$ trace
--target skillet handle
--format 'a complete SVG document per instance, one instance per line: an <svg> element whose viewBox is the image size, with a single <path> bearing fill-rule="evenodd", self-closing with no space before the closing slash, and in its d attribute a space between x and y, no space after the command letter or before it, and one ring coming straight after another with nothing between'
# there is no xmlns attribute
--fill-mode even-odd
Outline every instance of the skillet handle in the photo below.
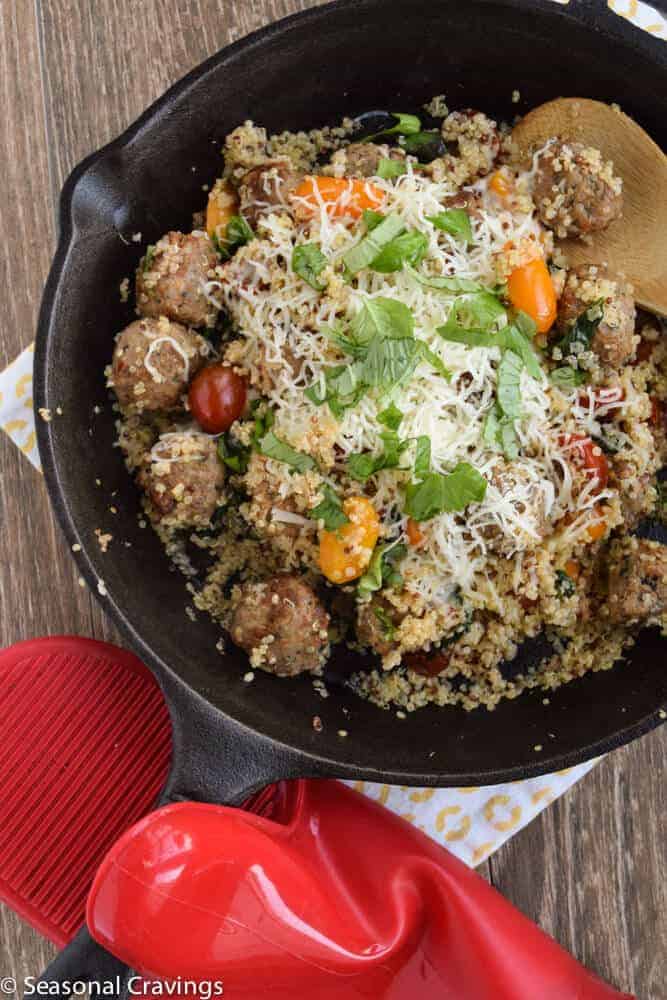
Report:
<svg viewBox="0 0 667 1000"><path fill-rule="evenodd" d="M172 767L158 806L185 800L192 800L237 806L242 804L255 792L276 780L304 776L306 768L297 754L285 746L274 743L224 715L177 679L163 675L159 678L171 715L173 739L173 756ZM43 972L39 982L56 983L89 981L113 984L113 993L108 985L106 995L123 999L130 996L131 979L135 973L94 941L85 925L73 940ZM315 775L317 769L309 768L309 773Z"/></svg>

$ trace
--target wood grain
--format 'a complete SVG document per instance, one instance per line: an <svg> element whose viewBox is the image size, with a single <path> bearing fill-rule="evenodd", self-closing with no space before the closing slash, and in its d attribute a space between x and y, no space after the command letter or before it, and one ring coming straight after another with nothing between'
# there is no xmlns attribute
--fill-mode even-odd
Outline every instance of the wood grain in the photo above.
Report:
<svg viewBox="0 0 667 1000"><path fill-rule="evenodd" d="M0 364L4 365L32 339L40 295L54 243L54 207L64 177L82 157L119 133L170 84L218 48L282 16L317 5L323 0L142 0L4 0L0 7L0 126L4 158L0 208L6 249L2 264L5 293L1 314ZM665 913L665 808L663 770L666 736L664 729L613 755L571 792L500 850L482 870L506 896L580 958L615 984L646 1000L665 1000ZM77 585L73 565L53 521L41 480L15 448L0 435L0 614L0 641L3 645L35 635L68 632L115 639L114 629L88 594ZM0 975L22 976L40 971L53 949L4 908L0 908Z"/></svg>

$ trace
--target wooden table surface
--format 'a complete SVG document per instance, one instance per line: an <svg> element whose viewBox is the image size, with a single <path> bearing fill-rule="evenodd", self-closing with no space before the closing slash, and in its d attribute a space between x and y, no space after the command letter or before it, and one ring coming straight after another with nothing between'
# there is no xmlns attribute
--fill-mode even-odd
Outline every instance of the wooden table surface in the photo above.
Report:
<svg viewBox="0 0 667 1000"><path fill-rule="evenodd" d="M4 241L0 352L0 369L32 340L41 292L55 243L54 208L64 177L81 158L122 131L164 89L208 55L259 26L297 10L318 5L318 0L2 0L0 7L0 125L4 155L0 208ZM481 870L503 894L587 965L619 988L646 1000L667 998L667 974L665 912L667 908L666 802L663 766L667 732L664 728L609 756L584 780L496 853ZM54 522L41 478L6 438L0 434L0 644L5 645L31 636L66 632L115 640L115 630L88 592L77 586L73 563ZM55 950L5 908L0 908L0 976L36 974Z"/></svg>

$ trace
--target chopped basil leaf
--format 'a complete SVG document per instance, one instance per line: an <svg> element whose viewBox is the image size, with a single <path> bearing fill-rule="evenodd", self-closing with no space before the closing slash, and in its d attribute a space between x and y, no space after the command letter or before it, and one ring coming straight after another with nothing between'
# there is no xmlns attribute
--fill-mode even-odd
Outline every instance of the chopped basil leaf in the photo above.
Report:
<svg viewBox="0 0 667 1000"><path fill-rule="evenodd" d="M555 586L560 597L571 597L576 591L576 586L574 580L563 570L558 569L556 572Z"/></svg>
<svg viewBox="0 0 667 1000"><path fill-rule="evenodd" d="M425 479L430 472L431 456L431 442L429 436L419 436L416 440L416 451L414 465L414 474L416 479Z"/></svg>
<svg viewBox="0 0 667 1000"><path fill-rule="evenodd" d="M428 163L442 155L446 150L445 144L439 131L422 131L406 136L402 137L399 141L402 148L410 155L416 156L421 163Z"/></svg>
<svg viewBox="0 0 667 1000"><path fill-rule="evenodd" d="M259 450L264 455L284 463L299 472L303 472L317 467L314 459L310 456L294 449L275 435L273 431L268 431L259 442Z"/></svg>
<svg viewBox="0 0 667 1000"><path fill-rule="evenodd" d="M455 276L436 276L430 277L422 274L410 266L406 266L406 269L410 274L412 278L425 287L453 294L470 293L483 291L483 286L477 282L467 279Z"/></svg>
<svg viewBox="0 0 667 1000"><path fill-rule="evenodd" d="M551 382L563 391L567 392L584 384L588 380L585 371L567 366L562 366L551 371L549 377Z"/></svg>
<svg viewBox="0 0 667 1000"><path fill-rule="evenodd" d="M485 417L482 435L484 443L491 449L501 451L508 459L515 459L519 452L519 442L516 432L514 420L503 415L496 403Z"/></svg>
<svg viewBox="0 0 667 1000"><path fill-rule="evenodd" d="M459 463L451 473L446 475L431 471L421 482L409 484L406 489L406 497L405 512L417 522L426 521L443 512L463 511L472 501L482 501L486 493L487 483L483 476L468 463Z"/></svg>
<svg viewBox="0 0 667 1000"><path fill-rule="evenodd" d="M349 273L353 275L370 265L373 260L378 256L382 249L404 230L404 223L398 215L393 214L386 217L355 246L350 249L343 257L343 261Z"/></svg>
<svg viewBox="0 0 667 1000"><path fill-rule="evenodd" d="M537 331L537 326L534 320L526 313L520 310L517 310L513 319L513 325L531 342Z"/></svg>
<svg viewBox="0 0 667 1000"><path fill-rule="evenodd" d="M410 442L400 440L395 430L389 430L379 435L384 445L383 451L378 455L372 455L368 453L357 453L350 456L347 465L348 474L353 478L359 481L364 482L374 474L384 469L398 468L402 454Z"/></svg>
<svg viewBox="0 0 667 1000"><path fill-rule="evenodd" d="M360 597L365 597L374 592L379 590L385 585L396 587L402 585L402 577L395 567L407 554L407 549L405 545L393 542L376 546L367 571L359 580L357 592Z"/></svg>
<svg viewBox="0 0 667 1000"><path fill-rule="evenodd" d="M366 227L367 232L371 232L373 230L382 222L385 217L383 214L366 208L363 212L363 221Z"/></svg>
<svg viewBox="0 0 667 1000"><path fill-rule="evenodd" d="M318 277L327 264L327 260L317 243L308 243L294 247L291 264L293 272L299 275L305 282L318 291L322 291L326 286Z"/></svg>
<svg viewBox="0 0 667 1000"><path fill-rule="evenodd" d="M451 374L437 354L423 341L418 341L418 347L422 360L433 366L434 370L448 381L451 379Z"/></svg>
<svg viewBox="0 0 667 1000"><path fill-rule="evenodd" d="M458 325L468 328L488 329L494 327L500 319L506 317L506 310L497 297L490 292L484 290L468 295L464 295L456 300L452 311Z"/></svg>
<svg viewBox="0 0 667 1000"><path fill-rule="evenodd" d="M362 308L351 323L351 331L355 344L370 344L375 338L388 339L411 339L414 334L414 319L411 312L407 306L397 300L383 297L366 299Z"/></svg>
<svg viewBox="0 0 667 1000"><path fill-rule="evenodd" d="M389 180L404 175L407 171L406 164L402 161L384 157L380 159L377 171L377 176L385 180Z"/></svg>
<svg viewBox="0 0 667 1000"><path fill-rule="evenodd" d="M460 343L472 347L481 347L488 348L501 346L497 333L493 333L481 330L467 329L449 321L446 325L439 327L437 331L444 340L451 342Z"/></svg>
<svg viewBox="0 0 667 1000"><path fill-rule="evenodd" d="M542 372L539 361L531 340L522 332L521 328L517 326L516 321L500 330L499 335L505 348L517 354L521 359L531 377L539 381L542 379Z"/></svg>
<svg viewBox="0 0 667 1000"><path fill-rule="evenodd" d="M259 441L273 425L275 417L274 412L268 407L264 401L260 399L255 399L251 405L251 413L254 418L254 425L252 433L252 443L255 448L259 448Z"/></svg>
<svg viewBox="0 0 667 1000"><path fill-rule="evenodd" d="M504 415L512 419L518 418L521 414L521 392L520 388L521 374L524 366L521 358L511 350L504 353L497 372L497 398L499 407Z"/></svg>
<svg viewBox="0 0 667 1000"><path fill-rule="evenodd" d="M308 512L311 519L323 521L325 530L330 531L334 531L350 521L343 511L341 499L332 487L325 482L322 487L323 500Z"/></svg>
<svg viewBox="0 0 667 1000"><path fill-rule="evenodd" d="M415 230L401 234L384 247L369 265L370 270L380 273L389 273L400 271L406 263L414 267L421 262L428 249L428 239L424 234Z"/></svg>
<svg viewBox="0 0 667 1000"><path fill-rule="evenodd" d="M240 474L245 473L248 467L249 453L250 449L235 445L227 436L221 435L217 441L217 454L220 461L234 472Z"/></svg>
<svg viewBox="0 0 667 1000"><path fill-rule="evenodd" d="M396 406L393 401L388 408L378 414L378 421L385 426L393 430L397 430L402 420L404 415Z"/></svg>
<svg viewBox="0 0 667 1000"><path fill-rule="evenodd" d="M473 236L472 228L469 215L464 209L449 209L432 216L427 216L428 221L432 223L434 227L466 242L472 242Z"/></svg>
<svg viewBox="0 0 667 1000"><path fill-rule="evenodd" d="M384 607L376 604L373 608L373 611L383 630L383 638L389 642L393 641L396 632L396 628L387 611Z"/></svg>
<svg viewBox="0 0 667 1000"><path fill-rule="evenodd" d="M325 370L324 374L325 382L325 389L323 395L318 384L308 387L305 391L306 397L317 406L327 403L334 416L340 418L344 411L356 405L365 393L366 387L360 377L359 363L354 364L334 366Z"/></svg>
<svg viewBox="0 0 667 1000"><path fill-rule="evenodd" d="M421 132L421 123L418 117L413 115L401 113L391 113L397 120L396 124L392 127L390 127L364 139L365 142L371 142L381 136L394 134L405 135L415 134Z"/></svg>
<svg viewBox="0 0 667 1000"><path fill-rule="evenodd" d="M237 249L251 241L255 235L252 229L245 218L237 215L232 217L226 226L224 239L218 236L212 238L214 246L219 255L227 261Z"/></svg>
<svg viewBox="0 0 667 1000"><path fill-rule="evenodd" d="M412 338L390 339L377 337L371 341L365 360L362 364L362 377L368 386L391 390L410 376L419 362L419 349L416 341Z"/></svg>
<svg viewBox="0 0 667 1000"><path fill-rule="evenodd" d="M572 354L577 355L590 349L592 340L596 333L603 314L603 302L597 302L592 305L584 312L578 316L568 329L565 335L555 346L560 349L563 358Z"/></svg>

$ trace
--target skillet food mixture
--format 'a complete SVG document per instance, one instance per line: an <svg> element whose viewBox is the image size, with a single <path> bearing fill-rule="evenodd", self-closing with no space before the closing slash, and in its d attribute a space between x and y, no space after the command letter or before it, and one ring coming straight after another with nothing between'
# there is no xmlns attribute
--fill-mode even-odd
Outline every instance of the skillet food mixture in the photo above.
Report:
<svg viewBox="0 0 667 1000"><path fill-rule="evenodd" d="M530 171L513 166L511 132L473 109L449 113L439 97L427 107L430 128L413 115L384 115L375 135L363 138L350 121L337 129L273 136L248 121L226 136L223 171L191 233L169 232L147 250L136 273L136 320L118 334L107 381L119 401L119 444L143 494L145 510L174 563L188 575L194 606L211 614L258 667L283 677L308 672L320 679L336 645L371 654L346 682L377 704L411 710L429 703L490 707L531 687L551 689L587 671L609 668L645 625L665 626L667 550L646 529L664 510L659 475L667 450L667 354L658 319L636 311L631 286L602 266L570 271L553 240L599 231L622 214L622 183L597 150L553 139L535 153ZM514 659L525 642L535 655Z"/></svg>

